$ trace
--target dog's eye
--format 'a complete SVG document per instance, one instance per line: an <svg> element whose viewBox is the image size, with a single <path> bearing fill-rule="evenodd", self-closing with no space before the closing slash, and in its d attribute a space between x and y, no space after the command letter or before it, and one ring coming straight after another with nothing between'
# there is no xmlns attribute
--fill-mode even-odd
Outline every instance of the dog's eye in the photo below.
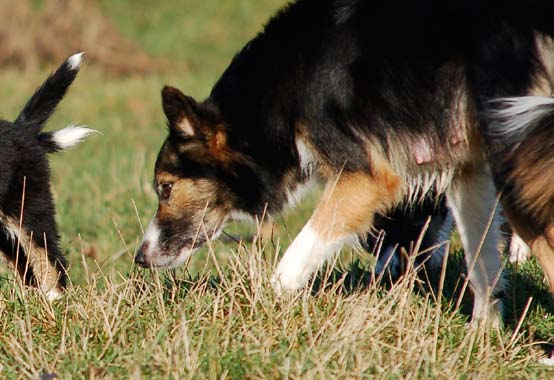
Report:
<svg viewBox="0 0 554 380"><path fill-rule="evenodd" d="M173 184L171 183L166 183L160 183L158 186L158 191L159 197L161 200L165 200L169 199L172 189Z"/></svg>

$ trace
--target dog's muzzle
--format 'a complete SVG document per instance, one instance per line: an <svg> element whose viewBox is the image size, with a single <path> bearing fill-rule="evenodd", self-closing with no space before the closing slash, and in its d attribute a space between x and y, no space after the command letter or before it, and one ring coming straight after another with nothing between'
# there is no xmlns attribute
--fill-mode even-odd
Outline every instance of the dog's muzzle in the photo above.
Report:
<svg viewBox="0 0 554 380"><path fill-rule="evenodd" d="M136 254L134 260L135 263L140 266L145 268L150 267L150 265L147 260L145 255L144 252L148 250L149 242L144 242L139 249Z"/></svg>

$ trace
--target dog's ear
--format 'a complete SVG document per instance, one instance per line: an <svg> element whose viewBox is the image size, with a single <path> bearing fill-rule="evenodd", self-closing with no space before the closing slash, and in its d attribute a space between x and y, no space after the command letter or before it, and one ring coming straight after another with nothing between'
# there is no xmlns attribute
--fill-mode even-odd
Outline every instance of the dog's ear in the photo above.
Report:
<svg viewBox="0 0 554 380"><path fill-rule="evenodd" d="M162 91L162 103L164 112L168 120L169 129L174 132L183 137L193 137L199 135L200 121L198 109L198 103L191 97L185 95L179 90L173 87L165 86Z"/></svg>
<svg viewBox="0 0 554 380"><path fill-rule="evenodd" d="M227 161L229 157L230 151L227 144L227 137L224 125L222 121L218 119L218 115L212 110L206 108L191 97L184 95L180 90L167 86L162 89L162 103L164 112L168 120L168 125L170 132L186 140L187 145L192 143L199 147L206 149L209 156L217 161Z"/></svg>

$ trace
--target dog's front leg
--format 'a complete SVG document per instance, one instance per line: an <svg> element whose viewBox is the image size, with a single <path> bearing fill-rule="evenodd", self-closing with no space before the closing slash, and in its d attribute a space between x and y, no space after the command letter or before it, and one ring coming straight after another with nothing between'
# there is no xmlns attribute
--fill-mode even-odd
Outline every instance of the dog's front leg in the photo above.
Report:
<svg viewBox="0 0 554 380"><path fill-rule="evenodd" d="M356 242L358 235L366 234L372 224L374 212L384 211L398 201L400 179L389 170L380 168L374 173L354 172L342 173L339 177L329 181L322 197L312 216L292 243L285 253L277 268L272 280L273 285L277 291L292 291L304 286L316 271L345 244Z"/></svg>

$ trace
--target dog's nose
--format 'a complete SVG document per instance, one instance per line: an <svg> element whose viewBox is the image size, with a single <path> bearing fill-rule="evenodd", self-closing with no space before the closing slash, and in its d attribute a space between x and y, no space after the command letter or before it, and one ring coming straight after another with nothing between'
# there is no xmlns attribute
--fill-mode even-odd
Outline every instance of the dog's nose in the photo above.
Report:
<svg viewBox="0 0 554 380"><path fill-rule="evenodd" d="M149 243L150 242L144 242L139 249L136 254L134 260L137 265L144 267L148 267L148 265L145 254L143 253L148 249Z"/></svg>

